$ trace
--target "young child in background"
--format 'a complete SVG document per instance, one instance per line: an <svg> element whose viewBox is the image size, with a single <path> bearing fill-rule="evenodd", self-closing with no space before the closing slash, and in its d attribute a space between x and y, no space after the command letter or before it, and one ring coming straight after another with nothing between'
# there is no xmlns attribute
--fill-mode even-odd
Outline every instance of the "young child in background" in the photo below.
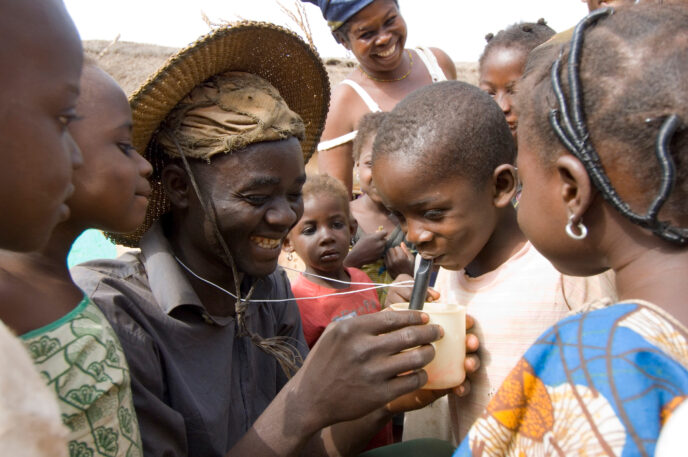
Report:
<svg viewBox="0 0 688 457"><path fill-rule="evenodd" d="M313 175L308 178L303 188L304 214L284 240L284 250L295 252L305 262L306 270L292 283L291 288L299 308L305 337L309 347L313 347L325 329L331 322L380 311L381 307L374 285L364 271L357 268L344 266L354 228L346 189L340 181L327 175ZM391 421L372 440L367 450L393 443Z"/></svg>
<svg viewBox="0 0 688 457"><path fill-rule="evenodd" d="M523 74L527 58L531 50L548 40L555 34L554 30L548 27L544 19L540 19L535 23L520 23L512 25L494 35L490 33L486 36L487 44L479 60L479 87L484 90L497 102L504 114L512 134L516 140L517 115L513 107L513 100L516 84Z"/></svg>
<svg viewBox="0 0 688 457"><path fill-rule="evenodd" d="M350 202L350 208L357 225L353 239L354 245L346 259L345 265L362 269L376 283L390 283L401 273L413 276L413 262L414 258L405 242L405 238L398 221L385 207L376 191L371 175L372 157L372 147L378 128L386 116L385 112L367 113L362 117L358 127L358 133L353 143L353 152L356 172L362 193L360 197ZM388 288L379 288L378 293L380 303L384 304Z"/></svg>
<svg viewBox="0 0 688 457"><path fill-rule="evenodd" d="M298 304L307 343L312 347L330 322L379 311L381 307L373 284L368 276L361 270L351 267L345 267L344 262L349 250L349 245L354 226L350 213L348 196L345 187L337 180L327 175L314 175L309 177L303 188L304 214L285 239L283 248L289 252L296 252L305 264L307 270L292 283L291 287ZM314 300L310 297L321 297Z"/></svg>
<svg viewBox="0 0 688 457"><path fill-rule="evenodd" d="M70 218L56 227L46 247L40 251L27 254L0 252L0 263L3 275L0 281L0 316L7 325L20 335L44 381L56 395L64 423L70 430L68 445L71 455L116 456L142 455L141 443L136 415L133 405L129 369L118 338L103 314L72 281L67 265L66 258L73 241L88 227L124 232L134 230L144 218L151 187L146 178L152 170L150 165L131 145L132 117L126 95L112 78L92 63L87 61L81 77L81 93L75 109L80 118L68 127L83 153L83 166L74 173L73 180L75 190L68 202L71 210Z"/></svg>
<svg viewBox="0 0 688 457"><path fill-rule="evenodd" d="M428 435L458 443L475 420L480 415L498 387L519 358L543 330L586 302L613 293L607 277L577 278L563 276L527 240L516 224L516 211L511 204L517 181L513 160L516 154L516 147L502 110L483 90L465 83L451 81L439 83L420 89L401 102L384 121L375 140L373 158L373 178L382 200L398 217L409 241L414 243L420 255L433 259L440 268L435 286L440 294L440 301L468 306L467 311L475 320L475 332L481 342L481 367L472 379L470 393L462 399L452 396L448 401L440 399L429 407L405 415L404 440Z"/></svg>
<svg viewBox="0 0 688 457"><path fill-rule="evenodd" d="M566 318L543 333L510 373L455 455L460 456L570 455L665 456L685 455L686 423L679 424L688 406L688 281L688 127L688 89L685 76L688 72L688 8L675 5L648 5L640 4L609 11L598 10L579 24L570 43L562 47L531 54L518 97L520 110L518 171L524 186L517 221L528 238L558 269L569 274L590 275L611 268L615 271L619 303ZM671 443L671 428L675 429L682 444ZM568 83L579 80L577 96ZM571 56L574 46L582 52ZM572 118L586 120L575 125Z"/></svg>
<svg viewBox="0 0 688 457"><path fill-rule="evenodd" d="M73 169L82 163L79 151L66 127L73 118L79 90L79 77L82 65L82 48L77 31L62 2L57 0L30 2L19 0L0 0L0 100L0 158L3 162L0 171L0 248L21 251L39 249L46 243L55 225L66 218L69 210L65 203L72 190L71 178ZM23 457L65 457L69 454L66 442L67 430L62 423L55 398L37 372L21 342L5 324L0 322L0 455ZM0 269L0 279L3 283L13 279ZM4 295L5 288L1 287L0 295ZM6 306L2 298L0 305Z"/></svg>

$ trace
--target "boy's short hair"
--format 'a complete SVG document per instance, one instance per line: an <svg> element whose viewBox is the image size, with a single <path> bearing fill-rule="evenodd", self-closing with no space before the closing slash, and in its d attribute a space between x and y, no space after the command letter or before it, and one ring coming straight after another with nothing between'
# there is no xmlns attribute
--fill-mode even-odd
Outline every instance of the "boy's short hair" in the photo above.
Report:
<svg viewBox="0 0 688 457"><path fill-rule="evenodd" d="M487 93L475 86L460 81L444 81L420 88L405 98L387 115L375 139L373 150L373 162L388 156L414 167L427 178L442 179L455 176L468 177L477 187L488 180L497 166L505 163L512 164L516 153L516 147L510 130L501 109Z"/></svg>
<svg viewBox="0 0 688 457"><path fill-rule="evenodd" d="M368 142L371 137L376 134L385 118L387 114L386 112L371 112L362 116L358 124L357 134L353 142L352 151L354 162L358 162L361 154L361 148Z"/></svg>
<svg viewBox="0 0 688 457"><path fill-rule="evenodd" d="M322 174L314 174L308 176L302 190L304 200L308 197L314 197L326 195L339 199L346 210L347 216L349 213L349 195L343 184L338 180L328 175Z"/></svg>

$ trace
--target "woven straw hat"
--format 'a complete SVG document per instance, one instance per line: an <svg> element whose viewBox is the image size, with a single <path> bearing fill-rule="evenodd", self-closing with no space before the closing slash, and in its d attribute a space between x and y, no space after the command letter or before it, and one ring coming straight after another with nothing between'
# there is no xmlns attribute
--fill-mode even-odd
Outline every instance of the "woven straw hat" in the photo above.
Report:
<svg viewBox="0 0 688 457"><path fill-rule="evenodd" d="M160 170L162 162L157 148L150 147L151 140L162 122L173 108L196 86L214 75L230 71L240 71L255 74L265 79L275 87L291 109L301 116L305 125L305 137L301 144L306 163L315 150L324 126L330 100L330 87L327 73L317 52L292 31L273 24L258 22L240 22L212 31L173 56L129 98L133 114L133 145L152 163L154 170L151 179L152 193L144 222L136 231L126 234L107 233L108 237L115 243L136 248L141 237L159 217L169 210L170 205L160 182Z"/></svg>

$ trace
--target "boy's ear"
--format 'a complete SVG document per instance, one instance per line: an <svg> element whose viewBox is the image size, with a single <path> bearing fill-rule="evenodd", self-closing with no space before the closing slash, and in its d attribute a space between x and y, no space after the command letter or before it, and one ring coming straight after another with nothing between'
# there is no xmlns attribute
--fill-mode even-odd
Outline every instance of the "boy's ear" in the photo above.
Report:
<svg viewBox="0 0 688 457"><path fill-rule="evenodd" d="M352 239L352 241L356 233L358 228L358 223L351 213L349 215L349 221L350 239Z"/></svg>
<svg viewBox="0 0 688 457"><path fill-rule="evenodd" d="M569 214L573 215L572 222L574 225L581 221L583 216L590 206L593 201L596 191L592 184L583 164L576 158L569 154L564 154L556 160L555 165L560 182L560 193L562 200L569 210Z"/></svg>
<svg viewBox="0 0 688 457"><path fill-rule="evenodd" d="M161 174L161 179L163 187L170 201L174 207L183 208L187 208L189 204L189 200L190 194L193 190L190 184L186 171L180 166L176 164L168 164L163 170Z"/></svg>
<svg viewBox="0 0 688 457"><path fill-rule="evenodd" d="M502 164L495 168L492 176L493 184L493 200L495 207L502 208L511 204L512 200L516 193L518 185L518 180L515 167L510 164Z"/></svg>

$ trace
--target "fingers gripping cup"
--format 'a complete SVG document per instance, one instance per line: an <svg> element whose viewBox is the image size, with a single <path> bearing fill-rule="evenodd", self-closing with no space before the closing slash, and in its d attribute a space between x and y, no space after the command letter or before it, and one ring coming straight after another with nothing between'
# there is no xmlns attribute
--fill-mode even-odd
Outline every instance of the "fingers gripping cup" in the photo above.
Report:
<svg viewBox="0 0 688 457"><path fill-rule="evenodd" d="M429 323L439 325L444 329L444 336L439 340L432 343L435 349L435 358L424 368L428 376L428 381L422 389L445 389L455 387L461 384L465 378L464 360L465 356L466 314L466 308L460 305L426 302L422 311L430 316ZM408 303L398 303L390 306L395 311L401 311L408 310Z"/></svg>

